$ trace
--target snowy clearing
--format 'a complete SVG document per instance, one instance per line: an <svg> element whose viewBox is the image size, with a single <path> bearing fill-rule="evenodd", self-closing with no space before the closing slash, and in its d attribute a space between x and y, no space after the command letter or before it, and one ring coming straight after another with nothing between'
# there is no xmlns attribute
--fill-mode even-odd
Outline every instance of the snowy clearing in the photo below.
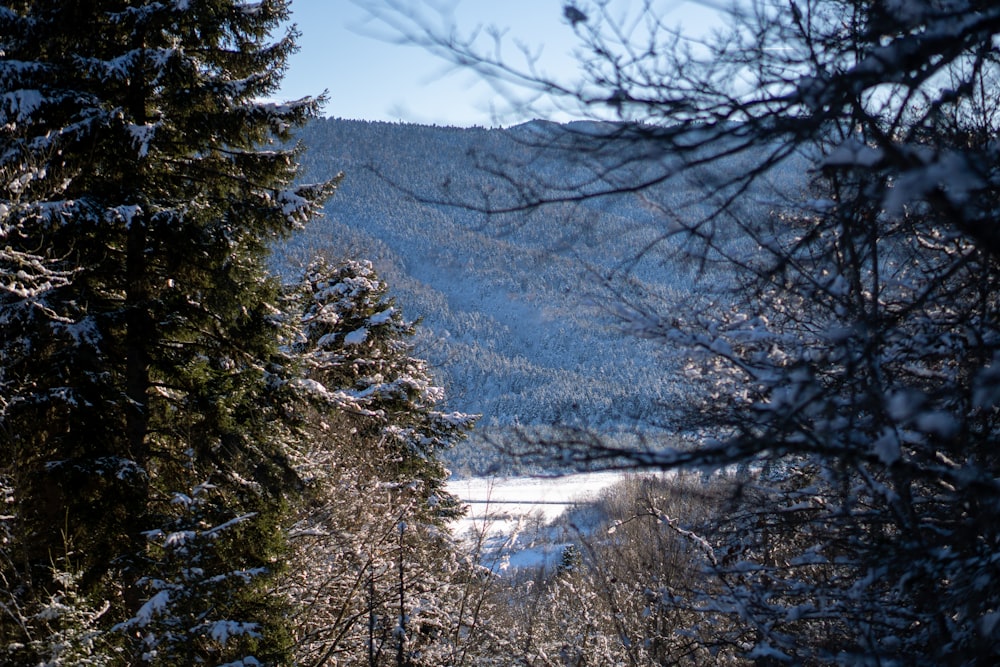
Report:
<svg viewBox="0 0 1000 667"><path fill-rule="evenodd" d="M446 487L469 507L467 515L453 526L454 533L468 542L471 548L478 549L480 563L496 571L528 567L551 566L559 562L565 543L552 531L544 530L546 526L576 504L596 499L601 492L632 473L615 471L573 474L557 477L528 477L452 479Z"/></svg>

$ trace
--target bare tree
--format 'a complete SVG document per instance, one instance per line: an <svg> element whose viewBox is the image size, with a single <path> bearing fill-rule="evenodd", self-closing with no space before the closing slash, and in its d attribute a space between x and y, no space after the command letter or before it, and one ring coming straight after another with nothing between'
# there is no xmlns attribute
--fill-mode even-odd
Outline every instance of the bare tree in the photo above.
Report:
<svg viewBox="0 0 1000 667"><path fill-rule="evenodd" d="M703 389L673 422L698 441L697 447L620 448L592 433L555 443L564 457L650 468L743 466L750 476L729 520L703 536L712 547L715 584L704 588L702 610L731 619L731 639L748 659L805 663L988 664L1000 653L1000 558L998 423L1000 341L997 202L997 39L1000 34L1000 6L980 0L754 0L737 4L727 15L728 28L697 44L669 26L661 3L579 2L563 8L568 27L578 35L582 82L555 81L479 46L423 13L388 0L375 13L396 30L505 86L515 84L605 123L540 131L531 139L544 154L566 161L560 181L538 182L522 164L493 166L512 186L507 198L467 198L450 202L500 212L626 195L643 197L664 221L657 245L680 247L713 282L720 274L706 267L725 266L724 291L706 289L696 305L663 302L617 274L609 277L614 311L635 334L690 351L687 379ZM702 190L709 211L678 216L664 196L679 174Z"/></svg>

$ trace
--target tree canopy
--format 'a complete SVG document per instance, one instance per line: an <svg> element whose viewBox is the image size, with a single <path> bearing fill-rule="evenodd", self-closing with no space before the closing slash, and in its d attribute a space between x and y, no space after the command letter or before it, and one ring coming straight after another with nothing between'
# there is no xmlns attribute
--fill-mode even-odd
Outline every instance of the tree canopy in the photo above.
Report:
<svg viewBox="0 0 1000 667"><path fill-rule="evenodd" d="M233 626L188 627L171 641L192 660L229 655L278 660L287 642L262 589L246 582L269 570L282 546L273 526L292 478L273 395L283 376L277 282L266 267L268 247L313 217L334 184L296 185L296 149L287 145L291 130L316 114L321 99L308 98L283 105L261 101L276 91L297 34L291 29L271 37L289 17L287 1L107 2L14 2L0 8L0 90L0 177L5 185L0 206L2 289L0 296L0 424L4 453L3 478L13 498L12 545L5 565L6 593L27 607L59 587L52 570L73 567L84 593L106 596L112 606L102 621L132 623L153 600L182 603L152 577L160 567L146 540L214 526L212 564L202 563L204 577L224 576L231 602L217 623ZM124 647L137 660L186 661L177 654L137 639ZM11 646L26 629L4 619L4 640ZM189 598L184 604L195 618L211 600ZM172 576L193 577L176 571L169 538L163 545ZM178 503L179 493L198 503Z"/></svg>
<svg viewBox="0 0 1000 667"><path fill-rule="evenodd" d="M660 3L577 2L564 7L568 28L579 36L580 81L553 80L534 69L529 49L522 65L420 10L385 1L373 12L387 23L448 58L505 84L519 83L539 99L599 121L538 136L536 148L578 166L584 175L555 197L520 179L516 168L495 167L520 191L519 209L637 194L662 216L662 240L688 239L676 261L727 267L728 297L666 303L623 280L608 290L614 308L634 334L691 351L686 375L704 388L669 418L698 445L623 448L591 436L545 442L563 459L653 468L740 466L746 474L730 519L702 535L711 549L704 568L714 576L691 606L720 630L703 645L721 640L749 659L812 663L976 664L997 654L997 507L998 362L996 105L1000 9L983 1L757 0L734 4L719 32L696 42L674 27ZM681 173L700 179L711 211L694 221L678 215L660 193ZM767 182L775 167L795 160L807 178L791 188ZM471 194L452 202L488 211L490 203ZM738 157L741 170L721 170L717 166ZM709 625L687 628L694 638Z"/></svg>

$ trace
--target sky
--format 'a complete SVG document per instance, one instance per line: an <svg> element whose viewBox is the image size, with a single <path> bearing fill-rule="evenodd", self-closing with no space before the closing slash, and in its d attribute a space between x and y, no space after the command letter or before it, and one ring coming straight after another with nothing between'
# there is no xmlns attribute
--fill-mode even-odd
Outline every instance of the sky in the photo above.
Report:
<svg viewBox="0 0 1000 667"><path fill-rule="evenodd" d="M288 100L327 91L329 99L323 114L332 117L444 125L479 126L509 125L531 119L508 112L505 95L497 92L476 73L454 67L420 46L393 42L393 32L385 23L373 18L371 8L389 3L379 0L291 0L292 18L300 30L299 52L292 57L279 97ZM526 44L538 57L538 63L547 73L568 81L577 78L576 61L572 55L576 40L572 28L563 16L564 0L396 0L398 5L420 9L438 25L454 26L465 37L479 28L495 27L504 31L504 57L518 63L517 43ZM660 0L671 20L695 29L706 24L706 0ZM568 120L567 114L553 114L553 120ZM630 5L629 0L618 0L620 5Z"/></svg>

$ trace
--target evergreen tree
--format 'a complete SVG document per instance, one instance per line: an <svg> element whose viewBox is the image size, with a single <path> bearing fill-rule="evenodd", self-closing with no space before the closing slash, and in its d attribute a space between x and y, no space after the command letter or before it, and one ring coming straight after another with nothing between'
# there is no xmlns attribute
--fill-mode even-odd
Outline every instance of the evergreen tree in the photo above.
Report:
<svg viewBox="0 0 1000 667"><path fill-rule="evenodd" d="M299 396L300 437L295 461L307 487L297 521L290 532L296 555L282 586L292 600L298 657L304 664L322 664L334 657L342 664L436 664L450 627L451 581L459 566L458 553L444 524L461 512L456 498L443 487L448 474L439 457L442 451L462 439L475 422L472 416L438 410L444 392L433 384L425 361L414 357L410 340L417 325L405 319L369 262L349 261L334 265L322 260L312 263L293 297L301 314L299 336L291 346L304 375L291 385Z"/></svg>
<svg viewBox="0 0 1000 667"><path fill-rule="evenodd" d="M293 29L273 41L268 37L288 16L288 0L82 1L41 0L0 6L0 181L0 234L5 249L0 255L0 441L15 514L6 577L24 604L45 599L60 586L50 577L50 555L64 543L58 529L67 525L84 594L98 591L113 603L106 622L130 619L146 601L139 583L147 573L147 533L169 526L180 513L173 494L206 482L214 485L218 511L211 523L250 515L239 527L240 549L230 548L227 567L270 568L279 547L273 528L290 475L269 391L280 384L278 289L264 265L269 244L307 221L332 188L331 183L294 187L295 149L263 145L288 139L290 130L315 114L319 100L310 98L283 105L259 101L275 91L296 37ZM243 621L267 627L273 605L259 604ZM3 620L3 642L24 644L24 629ZM268 657L265 640L259 660L280 660L281 647Z"/></svg>
<svg viewBox="0 0 1000 667"><path fill-rule="evenodd" d="M442 389L434 385L425 360L413 357L411 341L417 323L405 320L395 302L387 296L388 287L377 275L370 262L348 261L332 267L321 259L309 267L303 286L302 340L295 348L320 399L354 416L351 432L357 440L376 443L380 455L365 452L366 460L375 467L371 473L381 481L420 486L417 492L423 506L421 515L438 523L458 515L457 502L443 487L449 473L438 456L464 436L476 419L465 414L440 412L436 407L445 397Z"/></svg>

